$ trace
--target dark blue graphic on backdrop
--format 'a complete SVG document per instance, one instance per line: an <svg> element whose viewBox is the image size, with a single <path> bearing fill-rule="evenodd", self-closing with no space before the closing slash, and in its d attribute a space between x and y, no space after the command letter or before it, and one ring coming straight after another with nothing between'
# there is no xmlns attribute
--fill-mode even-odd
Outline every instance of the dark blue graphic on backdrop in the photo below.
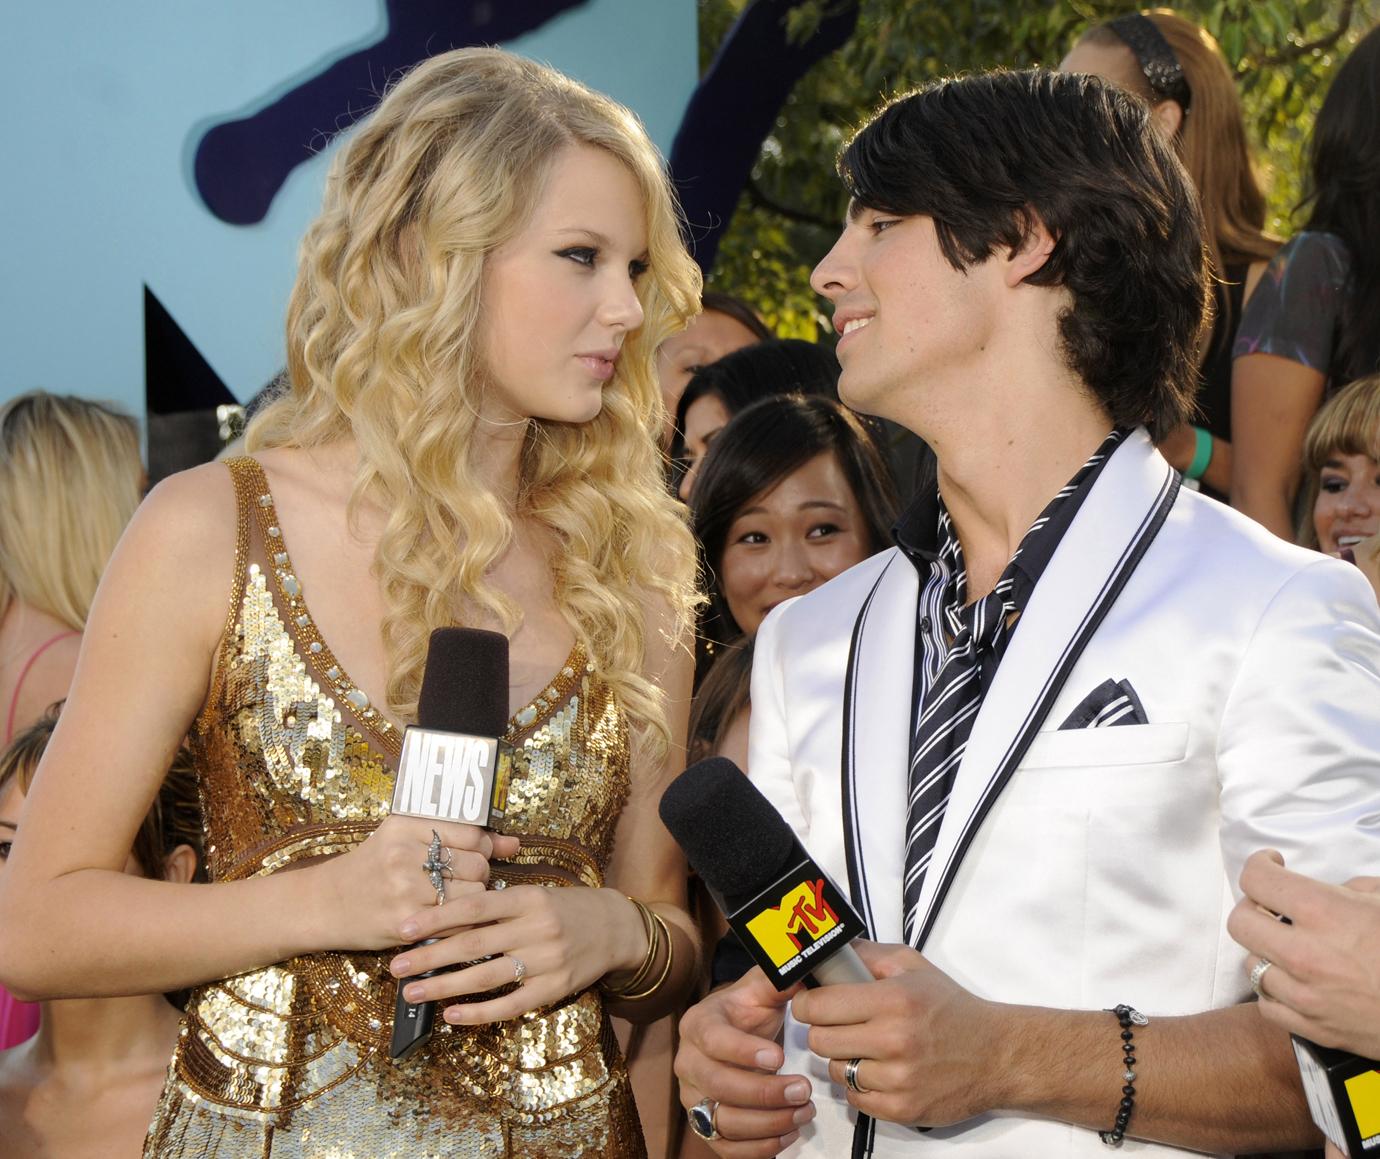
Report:
<svg viewBox="0 0 1380 1159"><path fill-rule="evenodd" d="M217 124L205 133L197 145L194 166L196 188L210 212L229 224L248 225L261 221L292 170L319 150L323 137L371 110L388 79L426 58L450 48L507 41L538 28L558 14L582 4L586 0L384 0L389 28L383 39L336 62L251 116Z"/></svg>

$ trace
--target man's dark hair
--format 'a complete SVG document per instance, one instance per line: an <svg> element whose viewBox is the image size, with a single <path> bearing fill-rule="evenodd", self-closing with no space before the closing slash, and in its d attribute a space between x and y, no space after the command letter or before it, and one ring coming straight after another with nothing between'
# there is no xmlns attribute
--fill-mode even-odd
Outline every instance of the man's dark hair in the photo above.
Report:
<svg viewBox="0 0 1380 1159"><path fill-rule="evenodd" d="M840 156L839 171L856 205L899 215L931 216L942 252L958 271L1023 244L1038 217L1056 241L1046 264L1025 279L1031 285L1067 287L1073 303L1059 321L1064 357L1120 427L1145 424L1156 439L1190 417L1196 388L1199 339L1210 297L1200 212L1191 181L1150 119L1144 103L1095 77L1028 70L982 74L939 82L893 100L851 140Z"/></svg>

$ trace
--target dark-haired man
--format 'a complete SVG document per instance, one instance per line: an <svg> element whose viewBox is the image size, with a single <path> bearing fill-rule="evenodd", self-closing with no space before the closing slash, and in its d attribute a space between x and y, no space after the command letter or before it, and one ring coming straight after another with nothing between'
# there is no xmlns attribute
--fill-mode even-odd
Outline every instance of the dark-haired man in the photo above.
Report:
<svg viewBox="0 0 1380 1159"><path fill-rule="evenodd" d="M812 280L834 304L844 400L920 434L938 454L939 492L920 494L897 528L898 545L771 614L757 635L749 772L863 914L877 943L862 949L877 982L798 992L787 1007L756 970L687 1013L678 1065L684 1101L722 1156L975 1155L996 1159L1095 1155L1128 1139L1137 1154L1302 1147L1314 1141L1287 1038L1259 1018L1225 923L1241 863L1254 848L1271 845L1311 874L1340 880L1380 861L1374 810L1380 778L1380 617L1360 572L1275 539L1221 505L1184 490L1151 441L1189 414L1206 285L1196 202L1183 171L1137 101L1093 79L1026 71L948 81L891 103L846 148L839 167L853 197L843 234Z"/></svg>

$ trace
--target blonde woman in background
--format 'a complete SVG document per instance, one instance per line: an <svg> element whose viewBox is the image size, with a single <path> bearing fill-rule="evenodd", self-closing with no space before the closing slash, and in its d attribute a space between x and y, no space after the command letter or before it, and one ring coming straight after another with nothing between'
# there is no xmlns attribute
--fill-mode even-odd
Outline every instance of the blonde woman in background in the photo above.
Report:
<svg viewBox="0 0 1380 1159"><path fill-rule="evenodd" d="M1160 442L1159 449L1172 465L1200 483L1201 490L1224 501L1230 492L1232 467L1231 408L1232 343L1245 306L1280 243L1265 233L1266 202L1253 170L1244 119L1234 76L1217 42L1205 29L1165 8L1154 8L1096 25L1083 34L1060 65L1060 71L1096 74L1140 96L1151 105L1155 122L1173 144L1198 192L1203 212L1205 240L1216 277L1212 329L1205 337L1201 353L1197 421L1180 425Z"/></svg>
<svg viewBox="0 0 1380 1159"><path fill-rule="evenodd" d="M40 717L48 705L65 697L75 669L81 634L104 567L139 502L145 478L135 420L98 403L35 390L0 405L0 713L0 748ZM16 1001L0 987L0 1051L28 1038L38 1026L38 1007Z"/></svg>
<svg viewBox="0 0 1380 1159"><path fill-rule="evenodd" d="M305 238L287 324L290 389L250 426L248 457L175 475L152 492L113 559L84 642L80 672L23 817L25 835L0 885L0 977L30 997L195 987L146 1154L641 1156L643 1140L607 1015L649 1021L679 1006L693 985L698 952L685 907L685 864L655 812L663 785L682 768L691 668L694 549L680 509L665 490L656 437L663 423L654 352L698 308L699 274L682 246L663 165L636 119L619 105L546 68L498 50L466 49L432 57L396 83L335 158L321 214ZM502 630L511 640L508 738L517 750L503 832L386 815L403 725L414 717L430 631L453 624ZM188 730L201 782L212 885L151 884L117 872L170 753ZM397 979L412 1001L442 1000L435 1034L404 1067L388 1056Z"/></svg>

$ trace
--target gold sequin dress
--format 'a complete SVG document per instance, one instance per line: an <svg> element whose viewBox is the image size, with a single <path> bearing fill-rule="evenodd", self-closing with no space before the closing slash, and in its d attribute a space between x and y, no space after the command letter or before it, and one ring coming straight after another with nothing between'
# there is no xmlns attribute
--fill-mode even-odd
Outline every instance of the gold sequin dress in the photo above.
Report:
<svg viewBox="0 0 1380 1159"><path fill-rule="evenodd" d="M455 1028L438 1017L434 1037L406 1065L394 1065L388 1054L396 985L387 968L391 953L324 952L292 959L197 989L189 1002L167 1083L146 1142L145 1156L382 1159L387 1156L533 1159L646 1155L623 1064L597 990L588 990L514 1021ZM291 563L262 471L251 458L229 462L240 510L234 589L207 703L191 732L200 777L209 867L214 882L283 872L314 857L347 851L365 839L387 812L401 738L342 670L316 629ZM541 696L511 719L507 738L518 749L504 830L523 838L517 861L494 872L512 882L600 886L628 785L628 734L620 705L577 648Z"/></svg>

